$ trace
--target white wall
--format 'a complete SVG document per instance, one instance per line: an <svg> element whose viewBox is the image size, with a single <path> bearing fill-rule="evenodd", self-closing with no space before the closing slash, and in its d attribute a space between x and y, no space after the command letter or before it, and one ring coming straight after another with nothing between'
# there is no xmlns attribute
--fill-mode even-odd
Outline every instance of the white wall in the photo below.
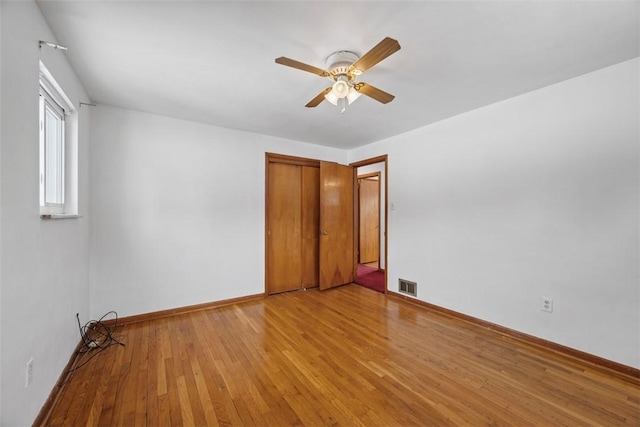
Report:
<svg viewBox="0 0 640 427"><path fill-rule="evenodd" d="M0 318L2 355L1 366L1 381L0 426L22 426L31 424L51 391L79 340L75 316L78 312L86 321L89 313L88 218L44 221L39 218L38 102L39 60L43 61L75 104L87 98L62 52L48 49L39 50L38 40L56 41L34 2L1 2L1 127L0 166L0 252L2 256ZM80 108L80 144L78 156L80 164L79 206L81 213L88 215L88 111ZM32 356L34 360L33 382L29 388L25 388L26 363Z"/></svg>
<svg viewBox="0 0 640 427"><path fill-rule="evenodd" d="M389 211L389 289L397 289L398 278L417 281L419 299L634 367L640 367L639 192L639 61L635 59L352 151L350 162L388 153L389 201L395 203L396 211ZM539 310L542 296L555 299L553 314Z"/></svg>
<svg viewBox="0 0 640 427"><path fill-rule="evenodd" d="M346 163L346 151L317 146L164 117L103 106L98 106L92 113L92 160L91 165L92 211L91 300L93 317L112 310L126 316L255 294L264 293L265 151Z"/></svg>

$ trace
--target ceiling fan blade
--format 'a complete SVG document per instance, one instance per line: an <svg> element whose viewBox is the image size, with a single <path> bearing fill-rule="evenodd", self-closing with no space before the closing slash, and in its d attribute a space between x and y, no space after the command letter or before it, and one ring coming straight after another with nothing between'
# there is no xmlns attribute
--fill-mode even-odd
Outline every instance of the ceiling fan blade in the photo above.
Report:
<svg viewBox="0 0 640 427"><path fill-rule="evenodd" d="M330 74L326 71L321 69L298 61L284 57L280 57L275 59L276 63L294 68L305 71L324 77Z"/></svg>
<svg viewBox="0 0 640 427"><path fill-rule="evenodd" d="M396 97L377 88L366 83L361 82L354 85L355 90L380 102L384 104L392 101Z"/></svg>
<svg viewBox="0 0 640 427"><path fill-rule="evenodd" d="M305 105L305 107L309 107L310 108L315 107L325 100L325 95L332 90L332 87L328 87L320 93Z"/></svg>
<svg viewBox="0 0 640 427"><path fill-rule="evenodd" d="M367 70L394 53L401 49L401 47L398 41L389 37L386 37L369 51L366 53L353 64L350 66L349 70L353 72L354 68L363 72Z"/></svg>

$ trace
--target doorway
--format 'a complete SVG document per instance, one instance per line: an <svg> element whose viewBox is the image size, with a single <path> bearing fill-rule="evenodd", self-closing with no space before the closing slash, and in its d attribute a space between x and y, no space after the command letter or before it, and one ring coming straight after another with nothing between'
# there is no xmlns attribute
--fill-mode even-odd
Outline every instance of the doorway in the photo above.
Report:
<svg viewBox="0 0 640 427"><path fill-rule="evenodd" d="M358 223L357 230L357 259L355 283L383 293L387 290L387 164L387 156L385 155L350 164L356 168L358 185L356 206Z"/></svg>
<svg viewBox="0 0 640 427"><path fill-rule="evenodd" d="M358 208L359 218L358 253L358 263L372 267L379 268L380 248L380 171L363 175L358 174L357 178L358 182Z"/></svg>

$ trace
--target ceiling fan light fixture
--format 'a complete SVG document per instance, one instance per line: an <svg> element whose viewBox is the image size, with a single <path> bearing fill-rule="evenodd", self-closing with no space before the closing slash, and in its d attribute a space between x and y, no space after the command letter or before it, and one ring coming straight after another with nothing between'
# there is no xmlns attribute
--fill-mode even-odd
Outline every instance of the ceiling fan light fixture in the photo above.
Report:
<svg viewBox="0 0 640 427"><path fill-rule="evenodd" d="M338 98L343 98L347 96L349 92L349 87L350 89L348 82L341 78L339 78L333 85L331 93L332 93Z"/></svg>
<svg viewBox="0 0 640 427"><path fill-rule="evenodd" d="M334 105L337 105L338 99L339 99L332 90L325 94L324 96L327 101Z"/></svg>
<svg viewBox="0 0 640 427"><path fill-rule="evenodd" d="M347 96L347 98L349 105L357 100L361 95L354 87L350 87Z"/></svg>

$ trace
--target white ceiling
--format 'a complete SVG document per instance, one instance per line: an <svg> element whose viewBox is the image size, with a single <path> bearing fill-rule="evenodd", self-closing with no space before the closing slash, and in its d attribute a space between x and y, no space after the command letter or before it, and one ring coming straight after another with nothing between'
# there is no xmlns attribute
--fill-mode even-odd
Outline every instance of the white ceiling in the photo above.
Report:
<svg viewBox="0 0 640 427"><path fill-rule="evenodd" d="M629 59L639 56L639 1L298 1L70 1L42 0L37 2L57 38L56 42L68 46L67 54L93 102L339 148L360 146ZM275 57L284 56L324 69L326 56L337 50L350 50L363 55L386 36L397 39L403 48L362 75L359 79L397 96L386 106L364 96L340 114L338 108L325 101L315 108L304 108L305 104L331 83L327 79L274 63Z"/></svg>

